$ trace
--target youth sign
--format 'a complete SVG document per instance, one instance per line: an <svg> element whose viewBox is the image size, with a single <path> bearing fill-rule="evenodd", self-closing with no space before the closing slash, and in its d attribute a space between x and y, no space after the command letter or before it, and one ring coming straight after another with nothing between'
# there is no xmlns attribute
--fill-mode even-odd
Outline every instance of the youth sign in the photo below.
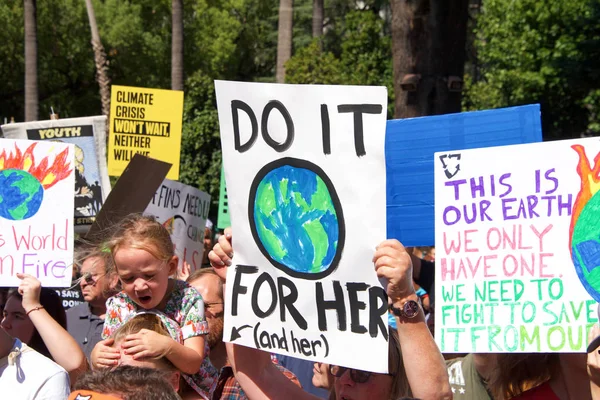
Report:
<svg viewBox="0 0 600 400"><path fill-rule="evenodd" d="M436 272L436 339L442 352L583 352L587 343L587 331L596 321L596 301L600 301L598 258L600 251L600 227L597 223L600 207L600 145L596 138L439 153L435 154Z"/></svg>
<svg viewBox="0 0 600 400"><path fill-rule="evenodd" d="M210 205L210 195L195 188L178 182L165 179L156 192L147 208L146 213L153 215L165 226L171 235L175 248L176 255L180 258L180 267L184 261L190 265L192 271L201 268L204 249L204 233Z"/></svg>
<svg viewBox="0 0 600 400"><path fill-rule="evenodd" d="M110 176L120 176L134 155L139 154L173 164L167 176L170 179L177 180L179 176L180 153L183 109L183 91L177 91L118 86L113 85L111 91L110 133L108 166Z"/></svg>
<svg viewBox="0 0 600 400"><path fill-rule="evenodd" d="M45 286L56 287L65 287L70 285L72 274L73 246L74 168L74 146L70 144L21 140L1 139L0 144L0 286L18 286L20 280L16 277L16 273L27 273L37 277Z"/></svg>
<svg viewBox="0 0 600 400"><path fill-rule="evenodd" d="M376 276L372 261L375 247L386 237L384 143L387 94L383 87L318 86L241 83L216 81L216 90L230 215L234 234L235 252L234 265L229 268L224 340L281 354L376 372L387 372L387 296ZM348 352L349 348L364 349L359 352Z"/></svg>

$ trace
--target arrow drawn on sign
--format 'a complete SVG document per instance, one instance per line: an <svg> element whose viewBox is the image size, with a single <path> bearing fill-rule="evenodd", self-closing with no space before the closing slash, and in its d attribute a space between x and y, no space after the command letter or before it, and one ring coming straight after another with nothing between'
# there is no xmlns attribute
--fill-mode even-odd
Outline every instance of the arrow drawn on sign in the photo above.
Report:
<svg viewBox="0 0 600 400"><path fill-rule="evenodd" d="M238 328L234 327L232 329L231 335L230 342L232 342L241 337L240 332L244 329L253 327L250 325L244 325Z"/></svg>

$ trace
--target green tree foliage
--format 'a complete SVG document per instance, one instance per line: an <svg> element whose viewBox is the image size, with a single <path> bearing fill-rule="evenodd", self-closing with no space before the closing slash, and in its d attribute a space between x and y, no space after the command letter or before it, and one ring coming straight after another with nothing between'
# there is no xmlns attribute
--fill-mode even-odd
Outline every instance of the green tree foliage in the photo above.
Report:
<svg viewBox="0 0 600 400"><path fill-rule="evenodd" d="M547 139L578 137L587 130L591 107L597 107L598 96L594 97L593 90L599 88L598 71L598 42L600 23L596 2L592 0L549 0L545 1L535 0L508 1L504 0L485 0L477 22L476 43L481 80L467 79L468 87L463 103L466 109L483 109L539 102L542 108L543 135Z"/></svg>
<svg viewBox="0 0 600 400"><path fill-rule="evenodd" d="M287 64L286 83L321 84L374 85L383 85L388 87L388 115L392 116L394 103L392 78L391 39L386 33L386 21L371 9L349 11L346 15L344 21L335 26L334 31L326 34L323 40L323 50L316 39L312 41L310 45L297 51ZM339 46L332 46L332 50L327 49L327 34L340 38ZM340 52L336 56L333 52Z"/></svg>

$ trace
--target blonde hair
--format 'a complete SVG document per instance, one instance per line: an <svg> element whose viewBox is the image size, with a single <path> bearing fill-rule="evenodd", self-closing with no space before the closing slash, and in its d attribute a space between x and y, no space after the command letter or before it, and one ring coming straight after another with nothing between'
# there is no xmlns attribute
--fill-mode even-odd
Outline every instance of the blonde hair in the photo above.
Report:
<svg viewBox="0 0 600 400"><path fill-rule="evenodd" d="M161 321L160 317L155 314L149 313L144 313L135 316L115 331L111 337L115 340L113 346L122 341L128 335L137 333L143 329L146 329L168 337L173 339L164 323ZM158 357L148 358L161 362L166 369L174 371L178 369L172 364L172 362L165 357L159 356Z"/></svg>
<svg viewBox="0 0 600 400"><path fill-rule="evenodd" d="M121 248L126 247L145 250L158 260L167 261L171 259L174 255L174 246L169 233L166 228L153 217L140 214L130 214L118 223L115 227L111 239L106 243L106 247L114 257L115 253Z"/></svg>

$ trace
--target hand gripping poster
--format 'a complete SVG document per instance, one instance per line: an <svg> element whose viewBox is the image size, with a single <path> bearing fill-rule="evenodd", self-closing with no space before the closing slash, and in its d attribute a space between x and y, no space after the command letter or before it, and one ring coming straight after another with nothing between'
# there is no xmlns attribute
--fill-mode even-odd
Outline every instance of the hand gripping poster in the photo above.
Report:
<svg viewBox="0 0 600 400"><path fill-rule="evenodd" d="M387 94L384 87L261 84L215 81L234 250L233 265L228 268L224 340L289 356L377 372L387 373L388 360L387 296L376 275L372 260L376 246L386 238L386 184L384 146Z"/></svg>
<svg viewBox="0 0 600 400"><path fill-rule="evenodd" d="M597 302L600 298L600 143L596 138L435 153L436 273L436 295L435 338L442 352L585 352L589 328L597 322Z"/></svg>
<svg viewBox="0 0 600 400"><path fill-rule="evenodd" d="M20 285L16 273L26 273L37 277L44 286L61 287L70 285L72 275L73 245L73 210L74 202L73 191L75 176L74 145L55 142L39 142L22 140L0 139L0 286L14 287Z"/></svg>
<svg viewBox="0 0 600 400"><path fill-rule="evenodd" d="M74 157L75 161L74 171L75 177L74 207L75 225L77 231L84 232L94 222L95 217L111 189L107 171L106 156L106 116L101 116L91 117L75 118L8 124L2 126L2 130L6 138L37 140L68 143L72 143L75 147Z"/></svg>

